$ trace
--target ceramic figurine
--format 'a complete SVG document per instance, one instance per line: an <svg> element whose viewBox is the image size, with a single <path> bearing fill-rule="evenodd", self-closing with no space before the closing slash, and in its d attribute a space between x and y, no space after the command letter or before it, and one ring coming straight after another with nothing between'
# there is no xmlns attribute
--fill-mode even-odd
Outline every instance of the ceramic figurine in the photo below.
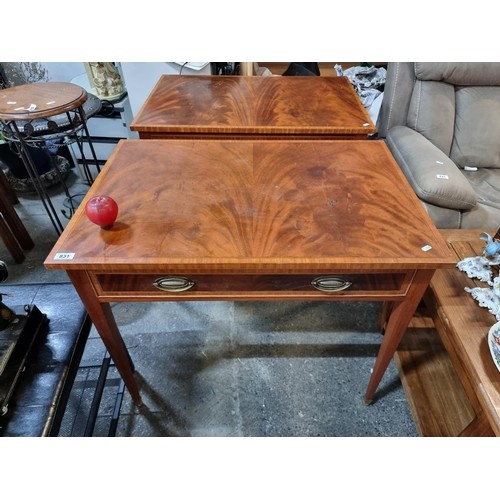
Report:
<svg viewBox="0 0 500 500"><path fill-rule="evenodd" d="M479 237L480 237L480 239L487 242L487 243L484 249L484 253L485 255L490 257L494 257L498 254L500 254L500 241L495 240L494 238L487 233L481 233Z"/></svg>
<svg viewBox="0 0 500 500"><path fill-rule="evenodd" d="M500 321L500 277L495 266L500 265L500 242L493 237L486 233L481 233L479 237L486 242L482 255L466 258L457 263L458 269L465 272L469 278L477 279L488 284L488 287L465 287L465 291L471 294L481 307L488 308L489 312L496 316L497 321Z"/></svg>

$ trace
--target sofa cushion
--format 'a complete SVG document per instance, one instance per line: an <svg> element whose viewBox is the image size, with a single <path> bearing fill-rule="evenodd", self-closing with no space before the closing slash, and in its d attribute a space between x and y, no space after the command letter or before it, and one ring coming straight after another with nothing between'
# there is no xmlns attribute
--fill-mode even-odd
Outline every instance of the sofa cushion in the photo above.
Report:
<svg viewBox="0 0 500 500"><path fill-rule="evenodd" d="M466 166L477 167L491 167L500 168L500 87L481 87L476 86L460 88L456 91L455 96L456 105L455 130L450 156L455 163L462 168Z"/></svg>

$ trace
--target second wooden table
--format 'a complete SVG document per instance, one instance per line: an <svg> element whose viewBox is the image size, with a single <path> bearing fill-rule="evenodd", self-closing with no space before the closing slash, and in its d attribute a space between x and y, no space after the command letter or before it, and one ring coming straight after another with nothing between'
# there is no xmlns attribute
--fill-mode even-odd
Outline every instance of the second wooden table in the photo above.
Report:
<svg viewBox="0 0 500 500"><path fill-rule="evenodd" d="M377 130L347 77L298 77L190 76L162 75L141 109L131 124L130 129L139 133L140 138L163 139L169 138L250 139L364 139Z"/></svg>

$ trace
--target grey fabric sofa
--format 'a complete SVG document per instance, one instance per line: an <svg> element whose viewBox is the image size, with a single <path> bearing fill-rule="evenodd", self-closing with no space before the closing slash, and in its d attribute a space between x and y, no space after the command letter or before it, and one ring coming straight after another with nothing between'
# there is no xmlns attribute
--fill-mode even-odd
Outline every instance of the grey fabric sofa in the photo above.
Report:
<svg viewBox="0 0 500 500"><path fill-rule="evenodd" d="M445 62L397 62L388 64L384 96L377 122L378 137L385 140L392 153L423 205L438 228L500 228L500 63L494 62L455 63Z"/></svg>

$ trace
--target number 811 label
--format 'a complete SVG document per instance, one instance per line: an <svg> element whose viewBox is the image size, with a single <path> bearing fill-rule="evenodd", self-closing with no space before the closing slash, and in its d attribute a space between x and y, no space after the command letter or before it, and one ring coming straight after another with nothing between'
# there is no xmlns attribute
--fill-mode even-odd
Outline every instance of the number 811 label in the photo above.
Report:
<svg viewBox="0 0 500 500"><path fill-rule="evenodd" d="M54 257L54 260L71 260L74 258L75 254L76 253L56 253Z"/></svg>

